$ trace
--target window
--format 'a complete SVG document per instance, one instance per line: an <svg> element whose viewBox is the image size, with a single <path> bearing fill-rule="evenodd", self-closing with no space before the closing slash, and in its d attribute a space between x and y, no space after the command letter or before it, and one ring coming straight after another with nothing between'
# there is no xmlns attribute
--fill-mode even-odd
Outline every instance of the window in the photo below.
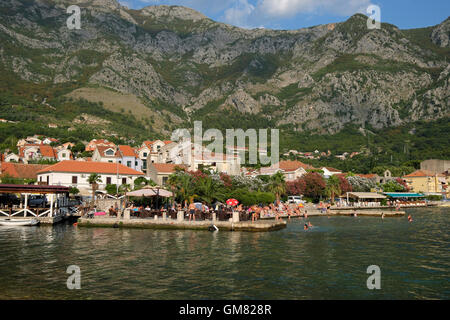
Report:
<svg viewBox="0 0 450 320"><path fill-rule="evenodd" d="M114 151L110 149L106 151L105 154L108 155L114 155Z"/></svg>
<svg viewBox="0 0 450 320"><path fill-rule="evenodd" d="M107 161L110 163L113 163L113 161L111 160Z"/></svg>
<svg viewBox="0 0 450 320"><path fill-rule="evenodd" d="M46 180L48 186L49 182L49 176L47 176L46 178L47 182Z"/></svg>
<svg viewBox="0 0 450 320"><path fill-rule="evenodd" d="M106 184L108 185L112 184L111 181L111 177L107 177L106 180Z"/></svg>
<svg viewBox="0 0 450 320"><path fill-rule="evenodd" d="M127 182L127 178L122 178L122 183L124 186Z"/></svg>
<svg viewBox="0 0 450 320"><path fill-rule="evenodd" d="M132 161L127 161L127 167L131 167L132 165Z"/></svg>
<svg viewBox="0 0 450 320"><path fill-rule="evenodd" d="M77 184L78 180L76 179L79 177L75 176L72 176L72 184Z"/></svg>
<svg viewBox="0 0 450 320"><path fill-rule="evenodd" d="M163 185L166 185L168 180L168 177L163 177L162 181Z"/></svg>
<svg viewBox="0 0 450 320"><path fill-rule="evenodd" d="M62 158L66 158L66 153L62 153Z"/></svg>
<svg viewBox="0 0 450 320"><path fill-rule="evenodd" d="M137 168L138 165L138 161L135 161L135 165Z"/></svg>
<svg viewBox="0 0 450 320"><path fill-rule="evenodd" d="M143 157L147 157L148 155L145 151L143 154Z"/></svg>

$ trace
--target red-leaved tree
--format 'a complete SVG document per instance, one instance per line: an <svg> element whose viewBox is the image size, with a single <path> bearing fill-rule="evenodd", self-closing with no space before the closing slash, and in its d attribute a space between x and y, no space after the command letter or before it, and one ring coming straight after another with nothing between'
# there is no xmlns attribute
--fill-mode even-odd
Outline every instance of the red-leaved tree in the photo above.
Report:
<svg viewBox="0 0 450 320"><path fill-rule="evenodd" d="M319 173L313 172L309 172L302 177L305 183L305 187L304 194L305 196L310 198L317 199L324 195L325 191L326 183L323 177Z"/></svg>
<svg viewBox="0 0 450 320"><path fill-rule="evenodd" d="M286 190L289 195L303 195L305 191L306 184L304 180L305 179L300 178L298 180L292 181L286 183Z"/></svg>

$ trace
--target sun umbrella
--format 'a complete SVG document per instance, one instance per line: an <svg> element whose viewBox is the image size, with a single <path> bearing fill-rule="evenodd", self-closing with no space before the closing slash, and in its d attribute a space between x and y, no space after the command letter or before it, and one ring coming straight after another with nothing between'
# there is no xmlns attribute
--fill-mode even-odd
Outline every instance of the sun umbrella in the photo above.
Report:
<svg viewBox="0 0 450 320"><path fill-rule="evenodd" d="M226 201L227 205L233 206L237 206L239 203L239 201L235 199L229 199Z"/></svg>
<svg viewBox="0 0 450 320"><path fill-rule="evenodd" d="M298 205L301 209L302 208L304 207L303 203L299 203Z"/></svg>
<svg viewBox="0 0 450 320"><path fill-rule="evenodd" d="M196 208L196 209L201 210L202 208L202 203L196 202L198 203L194 203L194 204Z"/></svg>

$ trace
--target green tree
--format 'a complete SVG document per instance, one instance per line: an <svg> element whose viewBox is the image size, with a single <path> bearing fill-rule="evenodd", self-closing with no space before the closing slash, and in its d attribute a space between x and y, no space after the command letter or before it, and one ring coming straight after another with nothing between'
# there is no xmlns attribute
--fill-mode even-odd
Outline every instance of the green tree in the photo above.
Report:
<svg viewBox="0 0 450 320"><path fill-rule="evenodd" d="M92 173L89 177L88 179L88 183L91 185L92 189L92 201L94 201L95 197L95 193L98 189L98 183L100 183L102 182L101 177L100 175L96 173Z"/></svg>
<svg viewBox="0 0 450 320"><path fill-rule="evenodd" d="M70 187L69 189L69 193L74 196L80 193L80 190L78 188L74 187Z"/></svg>
<svg viewBox="0 0 450 320"><path fill-rule="evenodd" d="M334 203L335 197L337 194L338 196L341 194L340 181L338 177L333 175L329 177L326 184L325 191L328 197L330 197L332 203Z"/></svg>
<svg viewBox="0 0 450 320"><path fill-rule="evenodd" d="M285 193L286 189L286 185L285 178L283 173L279 171L270 177L267 189L271 192L276 195L276 200L279 201L282 195Z"/></svg>

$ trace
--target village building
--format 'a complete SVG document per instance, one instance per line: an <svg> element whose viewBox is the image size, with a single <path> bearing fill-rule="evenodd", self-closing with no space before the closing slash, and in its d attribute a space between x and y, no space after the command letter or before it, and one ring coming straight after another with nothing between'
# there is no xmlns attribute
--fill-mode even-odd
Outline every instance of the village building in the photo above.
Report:
<svg viewBox="0 0 450 320"><path fill-rule="evenodd" d="M4 155L4 157L3 161L6 162L14 162L18 163L20 161L20 157L18 155L13 153L9 153L9 154Z"/></svg>
<svg viewBox="0 0 450 320"><path fill-rule="evenodd" d="M147 177L150 179L158 185L163 187L167 185L167 181L172 174L175 173L177 168L181 168L186 169L186 167L182 165L173 164L159 163L149 163L149 166L147 172Z"/></svg>
<svg viewBox="0 0 450 320"><path fill-rule="evenodd" d="M37 180L37 174L40 170L44 169L50 165L31 164L11 163L4 162L0 162L0 177L7 177L17 179L24 179Z"/></svg>
<svg viewBox="0 0 450 320"><path fill-rule="evenodd" d="M280 161L279 163L275 164L270 167L266 168L261 168L258 175L268 175L270 176L278 172L282 172L285 176L285 180L289 182L290 181L294 181L306 174L308 170L312 170L315 168L299 161Z"/></svg>
<svg viewBox="0 0 450 320"><path fill-rule="evenodd" d="M71 151L67 149L61 149L58 151L56 151L57 155L57 159L58 161L73 160L73 156Z"/></svg>
<svg viewBox="0 0 450 320"><path fill-rule="evenodd" d="M110 147L112 146L96 146L93 152L92 157L92 161L97 162L117 163L120 161L121 157L119 153L119 151L116 146Z"/></svg>
<svg viewBox="0 0 450 320"><path fill-rule="evenodd" d="M56 150L52 147L48 145L42 144L28 144L19 148L19 158L23 163L27 163L31 161L47 160L52 161L57 161L57 154Z"/></svg>
<svg viewBox="0 0 450 320"><path fill-rule="evenodd" d="M98 190L105 190L106 186L111 184L122 185L133 185L136 178L145 176L143 173L127 167L121 164L100 162L84 161L63 161L53 165L49 166L37 172L38 183L50 185L57 185L69 187L75 187L79 189L81 194L88 195L92 192L92 187L89 183L88 180L91 174L98 174L101 180L98 184Z"/></svg>
<svg viewBox="0 0 450 320"><path fill-rule="evenodd" d="M342 171L341 170L330 167L322 167L321 170L323 171L324 177L328 179L330 177L334 175L337 175L342 173Z"/></svg>
<svg viewBox="0 0 450 320"><path fill-rule="evenodd" d="M406 183L411 191L418 193L423 193L427 195L434 194L438 195L442 195L448 193L448 182L445 175L436 173L432 171L422 170L418 170L408 175L405 175L403 178Z"/></svg>
<svg viewBox="0 0 450 320"><path fill-rule="evenodd" d="M116 145L114 143L104 139L93 139L86 145L85 150L86 151L91 152L95 150L97 146L108 147L114 147L115 149Z"/></svg>
<svg viewBox="0 0 450 320"><path fill-rule="evenodd" d="M136 152L132 147L125 145L120 145L116 147L97 146L93 153L92 157L92 161L97 162L117 163L122 164L128 167L138 171L142 171L142 160L138 156Z"/></svg>
<svg viewBox="0 0 450 320"><path fill-rule="evenodd" d="M44 144L50 145L51 143L55 143L59 142L59 140L52 138L47 138L49 137L45 138L46 139L42 140L43 145Z"/></svg>
<svg viewBox="0 0 450 320"><path fill-rule="evenodd" d="M139 158L137 153L135 149L129 146L125 145L120 145L118 146L119 150L119 154L122 158L118 162L126 166L135 170L143 172L142 171L142 165L143 163L141 159Z"/></svg>
<svg viewBox="0 0 450 320"><path fill-rule="evenodd" d="M159 161L159 154L163 147L172 143L172 141L168 141L156 140L154 141L144 141L141 146L138 150L138 156L139 158L142 162L142 171L146 173L149 162L150 163L158 163Z"/></svg>

